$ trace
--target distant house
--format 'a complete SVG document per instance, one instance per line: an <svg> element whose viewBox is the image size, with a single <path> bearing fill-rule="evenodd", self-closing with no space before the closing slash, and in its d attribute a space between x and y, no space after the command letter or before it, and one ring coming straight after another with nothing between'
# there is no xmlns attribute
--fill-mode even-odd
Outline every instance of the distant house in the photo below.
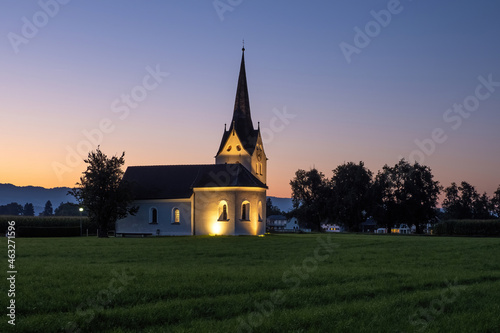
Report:
<svg viewBox="0 0 500 333"><path fill-rule="evenodd" d="M322 230L326 232L343 232L344 230L344 228L343 227L336 224L332 224L324 223L321 225Z"/></svg>
<svg viewBox="0 0 500 333"><path fill-rule="evenodd" d="M297 218L293 217L294 218L288 219L282 215L272 215L266 218L266 231L287 232L298 232L300 229Z"/></svg>
<svg viewBox="0 0 500 333"><path fill-rule="evenodd" d="M374 219L370 217L365 222L361 223L361 231L364 233L374 233L377 229L377 223Z"/></svg>
<svg viewBox="0 0 500 333"><path fill-rule="evenodd" d="M299 229L298 219L295 217L290 218L292 219L287 220L285 228L285 230L290 231L296 232L299 231L300 227Z"/></svg>
<svg viewBox="0 0 500 333"><path fill-rule="evenodd" d="M400 225L398 228L395 224L394 228L391 228L391 233L398 234L410 234L410 230L411 231L407 224L400 224Z"/></svg>
<svg viewBox="0 0 500 333"><path fill-rule="evenodd" d="M287 223L287 219L285 216L281 215L272 215L267 217L266 222L266 230L269 231L281 231L285 230Z"/></svg>

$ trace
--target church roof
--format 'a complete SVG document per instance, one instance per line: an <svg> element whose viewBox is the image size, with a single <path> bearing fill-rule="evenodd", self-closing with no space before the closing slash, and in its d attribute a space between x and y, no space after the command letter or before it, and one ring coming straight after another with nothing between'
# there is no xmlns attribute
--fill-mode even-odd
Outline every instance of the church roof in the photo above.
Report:
<svg viewBox="0 0 500 333"><path fill-rule="evenodd" d="M236 164L191 165L171 165L149 166L132 166L128 167L123 177L123 181L127 182L131 185L134 196L136 200L156 199L171 199L190 198L194 188L205 187L257 187L266 188L268 187L255 177L241 164Z"/></svg>
<svg viewBox="0 0 500 333"><path fill-rule="evenodd" d="M251 155L254 151L259 131L254 129L250 111L250 106L245 67L244 54L245 49L243 48L242 58L240 68L233 115L232 121L229 130L225 130L221 142L217 155L221 152L224 147L224 145L233 129L234 128L244 147Z"/></svg>

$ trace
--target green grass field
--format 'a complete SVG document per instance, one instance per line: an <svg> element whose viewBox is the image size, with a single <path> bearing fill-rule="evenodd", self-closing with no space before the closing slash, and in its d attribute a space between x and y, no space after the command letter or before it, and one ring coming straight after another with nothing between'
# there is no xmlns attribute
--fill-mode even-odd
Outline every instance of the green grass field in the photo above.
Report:
<svg viewBox="0 0 500 333"><path fill-rule="evenodd" d="M7 324L8 286L5 278L0 297L3 310L0 332L201 332L500 332L500 238L423 237L395 235L312 234L308 235L271 235L264 237L173 237L128 239L64 238L34 238L16 239L16 327ZM8 271L6 238L2 238L1 242L4 274Z"/></svg>

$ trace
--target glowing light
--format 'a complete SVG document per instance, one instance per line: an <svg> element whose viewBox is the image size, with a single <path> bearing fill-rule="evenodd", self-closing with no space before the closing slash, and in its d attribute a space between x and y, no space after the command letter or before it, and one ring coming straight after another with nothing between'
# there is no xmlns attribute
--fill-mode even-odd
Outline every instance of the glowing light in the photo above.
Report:
<svg viewBox="0 0 500 333"><path fill-rule="evenodd" d="M221 222L216 221L212 224L211 228L211 232L210 235L214 234L215 235L223 234L222 233L222 231L223 227Z"/></svg>

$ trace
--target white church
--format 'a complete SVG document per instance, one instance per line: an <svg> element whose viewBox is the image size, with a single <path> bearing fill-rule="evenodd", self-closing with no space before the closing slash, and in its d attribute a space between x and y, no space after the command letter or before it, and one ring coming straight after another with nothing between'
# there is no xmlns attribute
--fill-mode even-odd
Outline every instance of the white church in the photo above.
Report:
<svg viewBox="0 0 500 333"><path fill-rule="evenodd" d="M136 216L129 216L116 222L116 234L124 236L133 235L261 235L265 233L266 225L266 177L267 159L264 151L260 128L254 129L251 117L243 50L232 121L229 130L225 130L215 158L215 164L199 165L175 165L129 166L122 179L131 185L135 200L132 204L140 208Z"/></svg>

